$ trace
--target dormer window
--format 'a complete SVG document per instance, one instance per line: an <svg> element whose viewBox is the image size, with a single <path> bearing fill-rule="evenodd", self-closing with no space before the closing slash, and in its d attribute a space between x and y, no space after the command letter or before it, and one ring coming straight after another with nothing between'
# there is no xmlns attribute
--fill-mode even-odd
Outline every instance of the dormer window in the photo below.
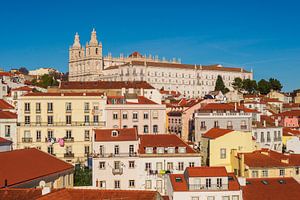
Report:
<svg viewBox="0 0 300 200"><path fill-rule="evenodd" d="M118 131L114 130L111 132L112 134L111 133L112 137L117 137L118 135Z"/></svg>
<svg viewBox="0 0 300 200"><path fill-rule="evenodd" d="M169 154L174 153L175 153L175 147L168 147L168 153L171 153Z"/></svg>
<svg viewBox="0 0 300 200"><path fill-rule="evenodd" d="M159 154L163 154L164 152L164 147L157 147L157 153Z"/></svg>
<svg viewBox="0 0 300 200"><path fill-rule="evenodd" d="M186 147L179 147L178 149L178 153L186 153Z"/></svg>
<svg viewBox="0 0 300 200"><path fill-rule="evenodd" d="M146 154L152 154L153 152L153 147L146 147Z"/></svg>

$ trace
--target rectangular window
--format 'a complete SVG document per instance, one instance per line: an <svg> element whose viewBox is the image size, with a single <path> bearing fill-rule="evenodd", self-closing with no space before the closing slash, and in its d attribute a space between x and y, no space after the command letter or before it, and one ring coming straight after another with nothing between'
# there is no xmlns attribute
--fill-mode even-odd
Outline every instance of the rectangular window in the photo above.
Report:
<svg viewBox="0 0 300 200"><path fill-rule="evenodd" d="M222 178L217 178L217 187L220 188L222 187Z"/></svg>
<svg viewBox="0 0 300 200"><path fill-rule="evenodd" d="M41 111L41 103L37 102L39 103L36 103L36 113L40 113Z"/></svg>
<svg viewBox="0 0 300 200"><path fill-rule="evenodd" d="M220 158L222 159L226 159L226 149L225 148L221 148L220 151Z"/></svg>
<svg viewBox="0 0 300 200"><path fill-rule="evenodd" d="M232 200L239 200L239 196L237 195L233 195L232 198Z"/></svg>
<svg viewBox="0 0 300 200"><path fill-rule="evenodd" d="M95 123L99 123L99 116L98 115L94 115L93 118L93 122Z"/></svg>
<svg viewBox="0 0 300 200"><path fill-rule="evenodd" d="M47 133L47 135L48 139L53 138L54 134L53 136L53 131L52 130L48 130Z"/></svg>
<svg viewBox="0 0 300 200"><path fill-rule="evenodd" d="M178 162L178 170L183 171L184 169L184 162Z"/></svg>
<svg viewBox="0 0 300 200"><path fill-rule="evenodd" d="M254 170L253 172L252 170L252 177L250 178L258 178L258 171Z"/></svg>
<svg viewBox="0 0 300 200"><path fill-rule="evenodd" d="M128 117L127 112L123 112L122 114L122 118L125 119L129 118Z"/></svg>
<svg viewBox="0 0 300 200"><path fill-rule="evenodd" d="M86 102L84 104L84 112L89 112L90 108L89 109L89 104L90 103Z"/></svg>
<svg viewBox="0 0 300 200"><path fill-rule="evenodd" d="M206 180L206 188L210 188L211 186L211 180L212 179L208 178Z"/></svg>
<svg viewBox="0 0 300 200"><path fill-rule="evenodd" d="M133 118L132 116L133 120L138 120L138 113L137 112L133 112Z"/></svg>
<svg viewBox="0 0 300 200"><path fill-rule="evenodd" d="M48 153L53 155L54 153L54 151L53 146L48 146L47 151Z"/></svg>
<svg viewBox="0 0 300 200"><path fill-rule="evenodd" d="M144 133L148 133L149 131L148 125L144 125Z"/></svg>
<svg viewBox="0 0 300 200"><path fill-rule="evenodd" d="M114 154L117 155L120 153L119 150L119 145L115 145L114 148Z"/></svg>
<svg viewBox="0 0 300 200"><path fill-rule="evenodd" d="M144 119L148 119L149 117L148 113L146 112L144 112Z"/></svg>
<svg viewBox="0 0 300 200"><path fill-rule="evenodd" d="M30 103L25 103L24 106L24 111L27 113L31 112L30 111Z"/></svg>
<svg viewBox="0 0 300 200"><path fill-rule="evenodd" d="M151 180L146 180L145 183L145 189L151 189L152 188L152 184Z"/></svg>
<svg viewBox="0 0 300 200"><path fill-rule="evenodd" d="M85 115L84 117L84 121L85 123L89 123L90 121L89 115Z"/></svg>
<svg viewBox="0 0 300 200"><path fill-rule="evenodd" d="M116 189L120 189L120 181L119 180L115 180L114 183L114 188Z"/></svg>
<svg viewBox="0 0 300 200"><path fill-rule="evenodd" d="M279 175L281 176L285 176L285 169L279 169Z"/></svg>
<svg viewBox="0 0 300 200"><path fill-rule="evenodd" d="M72 131L71 130L67 130L66 133L66 138L68 139L72 138Z"/></svg>
<svg viewBox="0 0 300 200"><path fill-rule="evenodd" d="M99 187L103 189L107 188L106 187L106 181L99 181Z"/></svg>
<svg viewBox="0 0 300 200"><path fill-rule="evenodd" d="M41 115L36 115L36 124L41 124Z"/></svg>
<svg viewBox="0 0 300 200"><path fill-rule="evenodd" d="M158 125L153 125L153 133L158 133Z"/></svg>
<svg viewBox="0 0 300 200"><path fill-rule="evenodd" d="M199 197L192 197L191 200L199 200Z"/></svg>
<svg viewBox="0 0 300 200"><path fill-rule="evenodd" d="M25 116L25 124L30 124L30 116Z"/></svg>
<svg viewBox="0 0 300 200"><path fill-rule="evenodd" d="M130 188L134 188L135 186L135 181L133 180L129 180L129 186Z"/></svg>
<svg viewBox="0 0 300 200"><path fill-rule="evenodd" d="M173 170L173 162L167 162L167 170Z"/></svg>
<svg viewBox="0 0 300 200"><path fill-rule="evenodd" d="M189 167L194 167L195 166L194 162L189 162Z"/></svg>
<svg viewBox="0 0 300 200"><path fill-rule="evenodd" d="M66 112L71 112L72 108L72 106L71 102L66 102L65 109L66 107Z"/></svg>
<svg viewBox="0 0 300 200"><path fill-rule="evenodd" d="M85 141L89 141L90 139L90 131L89 130L85 130L84 133L84 135Z"/></svg>
<svg viewBox="0 0 300 200"><path fill-rule="evenodd" d="M129 145L129 155L134 155L135 151L134 153L134 145Z"/></svg>
<svg viewBox="0 0 300 200"><path fill-rule="evenodd" d="M105 146L101 145L99 147L99 152L100 156L103 156L105 152L104 147Z"/></svg>
<svg viewBox="0 0 300 200"><path fill-rule="evenodd" d="M90 146L86 145L88 146L84 146L84 151L86 156L88 156L90 153Z"/></svg>
<svg viewBox="0 0 300 200"><path fill-rule="evenodd" d="M223 195L222 200L230 200L230 196L224 196Z"/></svg>
<svg viewBox="0 0 300 200"><path fill-rule="evenodd" d="M113 114L113 119L116 120L118 119L118 114L119 113L115 112Z"/></svg>
<svg viewBox="0 0 300 200"><path fill-rule="evenodd" d="M47 116L47 123L50 124L48 125L53 124L53 116Z"/></svg>
<svg viewBox="0 0 300 200"><path fill-rule="evenodd" d="M268 170L262 170L262 177L268 177Z"/></svg>
<svg viewBox="0 0 300 200"><path fill-rule="evenodd" d="M101 162L103 161L99 162L99 169L104 170L105 168L105 162Z"/></svg>
<svg viewBox="0 0 300 200"><path fill-rule="evenodd" d="M147 171L151 170L151 163L147 163L149 162L145 163L145 171Z"/></svg>
<svg viewBox="0 0 300 200"><path fill-rule="evenodd" d="M72 122L71 123L72 119L71 121L71 115L66 115L66 124L70 125Z"/></svg>
<svg viewBox="0 0 300 200"><path fill-rule="evenodd" d="M38 130L36 132L36 140L39 141L41 140L41 132L42 131Z"/></svg>
<svg viewBox="0 0 300 200"><path fill-rule="evenodd" d="M132 169L135 167L135 161L129 161L129 168Z"/></svg>
<svg viewBox="0 0 300 200"><path fill-rule="evenodd" d="M153 119L158 119L158 111L153 111Z"/></svg>
<svg viewBox="0 0 300 200"><path fill-rule="evenodd" d="M11 133L11 126L9 125L5 125L5 137L10 137Z"/></svg>
<svg viewBox="0 0 300 200"><path fill-rule="evenodd" d="M47 111L48 113L52 113L53 111L53 103L52 102L48 102L47 105Z"/></svg>

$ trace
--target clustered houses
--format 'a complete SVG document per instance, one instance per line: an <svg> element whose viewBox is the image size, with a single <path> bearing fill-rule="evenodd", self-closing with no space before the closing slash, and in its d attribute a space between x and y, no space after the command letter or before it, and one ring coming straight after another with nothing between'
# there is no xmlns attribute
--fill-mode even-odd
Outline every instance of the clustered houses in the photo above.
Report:
<svg viewBox="0 0 300 200"><path fill-rule="evenodd" d="M166 185L167 175L173 173L183 173L186 167L201 166L201 159L199 154L179 138L175 135L171 134L145 135L138 135L136 129L132 128L127 128L125 129L101 129L95 130L93 149L93 186L103 189L132 189L155 190L163 194L166 194Z"/></svg>

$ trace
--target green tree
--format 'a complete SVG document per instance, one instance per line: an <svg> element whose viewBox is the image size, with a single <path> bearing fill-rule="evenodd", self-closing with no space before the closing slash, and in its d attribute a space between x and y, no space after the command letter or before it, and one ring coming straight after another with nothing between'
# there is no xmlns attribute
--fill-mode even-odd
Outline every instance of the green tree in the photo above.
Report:
<svg viewBox="0 0 300 200"><path fill-rule="evenodd" d="M20 67L18 71L26 75L28 75L29 72L27 68L23 67Z"/></svg>
<svg viewBox="0 0 300 200"><path fill-rule="evenodd" d="M283 87L281 83L278 79L272 78L270 78L269 81L271 89L275 90L276 91L281 91L282 87Z"/></svg>
<svg viewBox="0 0 300 200"><path fill-rule="evenodd" d="M270 82L266 81L265 79L261 79L258 83L257 87L258 91L262 94L268 94L270 92L271 88Z"/></svg>
<svg viewBox="0 0 300 200"><path fill-rule="evenodd" d="M75 167L74 178L74 186L91 186L92 184L92 170L88 169L88 167Z"/></svg>
<svg viewBox="0 0 300 200"><path fill-rule="evenodd" d="M224 94L230 91L229 90L229 89L225 87L225 85L221 76L219 75L218 75L215 86L215 91L220 91Z"/></svg>
<svg viewBox="0 0 300 200"><path fill-rule="evenodd" d="M247 93L252 94L256 92L257 88L257 84L255 80L248 79L244 79L243 82L243 88Z"/></svg>
<svg viewBox="0 0 300 200"><path fill-rule="evenodd" d="M240 77L236 77L233 82L232 84L233 88L240 91L242 89L243 85L243 81Z"/></svg>

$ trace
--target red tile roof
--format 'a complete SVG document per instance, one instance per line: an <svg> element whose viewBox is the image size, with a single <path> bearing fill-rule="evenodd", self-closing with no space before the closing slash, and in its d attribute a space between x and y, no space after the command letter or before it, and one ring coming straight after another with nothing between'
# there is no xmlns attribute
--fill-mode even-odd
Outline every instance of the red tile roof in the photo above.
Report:
<svg viewBox="0 0 300 200"><path fill-rule="evenodd" d="M119 200L123 199L134 200L156 200L161 199L158 197L161 197L158 192L154 191L134 190L110 190L88 189L63 189L56 192L51 193L38 198L38 200L54 200L52 199L59 200Z"/></svg>
<svg viewBox="0 0 300 200"><path fill-rule="evenodd" d="M287 117L291 116L292 117L300 117L300 110L290 110L292 111L287 111L277 114L277 116L282 116Z"/></svg>
<svg viewBox="0 0 300 200"><path fill-rule="evenodd" d="M222 136L234 131L235 130L225 129L213 128L211 129L202 135L202 137L203 137L211 139L215 139Z"/></svg>
<svg viewBox="0 0 300 200"><path fill-rule="evenodd" d="M22 189L16 188L7 188L3 189L0 189L0 199L3 200L32 200L36 199L41 196L42 196L42 190L40 187L39 189L33 188Z"/></svg>
<svg viewBox="0 0 300 200"><path fill-rule="evenodd" d="M13 74L9 72L0 72L0 76L11 76L9 77L13 76Z"/></svg>
<svg viewBox="0 0 300 200"><path fill-rule="evenodd" d="M231 179L228 179L228 190L231 191L236 191L241 190L240 184L239 184L238 180L234 174L235 173L227 173L226 168L224 167L187 167L185 173L183 174L171 174L169 175L172 187L174 191L192 191L188 189L188 184L186 178L192 177L231 177ZM186 173L187 177L185 177L185 175ZM202 191L205 192L205 191L206 190Z"/></svg>
<svg viewBox="0 0 300 200"><path fill-rule="evenodd" d="M281 159L287 159L287 157L283 154L273 151L265 149L261 149L263 150L259 150L249 153L240 153L239 155L243 154L244 156L244 161L247 166L255 168L261 168L280 167L290 167L291 165L290 163L286 163L281 161Z"/></svg>
<svg viewBox="0 0 300 200"><path fill-rule="evenodd" d="M14 109L14 107L4 100L2 99L0 99L0 110L7 109Z"/></svg>
<svg viewBox="0 0 300 200"><path fill-rule="evenodd" d="M85 82L77 81L73 81L71 82L61 82L61 85L58 87L61 89L120 89L124 88L129 89L127 88L139 89L143 88L144 89L155 89L150 84L145 81L136 81L132 82L128 81L95 81Z"/></svg>
<svg viewBox="0 0 300 200"><path fill-rule="evenodd" d="M13 88L12 91L28 91L29 92L33 90L34 89L27 86L21 86L23 87Z"/></svg>
<svg viewBox="0 0 300 200"><path fill-rule="evenodd" d="M48 176L60 172L73 169L72 165L60 160L57 158L39 150L31 148L33 149L23 149L6 152L0 152L0 188L4 187L4 181L7 179L8 187L13 186L27 182L35 179L41 177Z"/></svg>
<svg viewBox="0 0 300 200"><path fill-rule="evenodd" d="M238 112L243 111L249 113L253 113L258 112L258 111L251 109L245 107L241 105L236 105L232 103L211 103L207 104L201 108L200 107L200 111L213 111L220 110L225 112L226 111L234 111L236 110Z"/></svg>
<svg viewBox="0 0 300 200"><path fill-rule="evenodd" d="M4 138L0 137L0 145L3 144L10 144L13 142Z"/></svg>
<svg viewBox="0 0 300 200"><path fill-rule="evenodd" d="M143 56L138 52L136 51L134 52L127 57L136 58L142 58Z"/></svg>
<svg viewBox="0 0 300 200"><path fill-rule="evenodd" d="M300 130L294 130L290 128L284 127L283 130L283 136L300 136Z"/></svg>
<svg viewBox="0 0 300 200"><path fill-rule="evenodd" d="M291 178L257 178L253 179L246 179L246 180L248 184L247 185L243 187L243 199L246 200L284 200L282 199L291 200L299 200L300 198L300 185L295 179ZM267 184L263 184L262 181L266 181ZM282 184L279 183L281 182Z"/></svg>
<svg viewBox="0 0 300 200"><path fill-rule="evenodd" d="M0 119L17 119L17 114L9 111L0 111Z"/></svg>
<svg viewBox="0 0 300 200"><path fill-rule="evenodd" d="M123 129L95 129L95 141L99 142L102 141L134 141L138 140L138 138L136 128L125 128ZM112 131L116 131L118 132L117 136L113 136L112 133Z"/></svg>
<svg viewBox="0 0 300 200"><path fill-rule="evenodd" d="M186 153L196 153L196 151L191 148L191 147L175 134L150 134L148 135L139 135L140 140L139 149L139 153L144 154L145 152L145 148L148 147L166 147L164 148L171 147L186 147ZM156 150L154 149L153 153L156 153ZM176 152L177 154L177 149Z"/></svg>
<svg viewBox="0 0 300 200"><path fill-rule="evenodd" d="M140 65L145 66L143 65L154 67L167 68L171 68L190 69L199 69L211 71L222 71L233 72L237 72L252 73L242 68L224 67L218 64L212 65L196 65L188 64L172 63L158 62L132 61L131 64L134 65ZM130 65L130 63L127 63L122 65L116 66L112 66L105 69L117 69L117 68Z"/></svg>
<svg viewBox="0 0 300 200"><path fill-rule="evenodd" d="M128 100L123 96L107 96L107 103L110 104L158 104L153 101L143 96L138 96L137 98L137 102L132 102L129 100L133 100L132 99L128 99Z"/></svg>
<svg viewBox="0 0 300 200"><path fill-rule="evenodd" d="M300 108L300 103L284 103L283 106L283 108Z"/></svg>
<svg viewBox="0 0 300 200"><path fill-rule="evenodd" d="M26 96L100 96L104 94L102 93L95 93L97 92L91 93L76 93L78 92L74 93L58 93L54 92L56 93L49 92L47 93L38 92L34 93L30 93L23 95Z"/></svg>
<svg viewBox="0 0 300 200"><path fill-rule="evenodd" d="M186 170L188 174L189 177L227 177L228 175L228 174L225 167L187 167Z"/></svg>

